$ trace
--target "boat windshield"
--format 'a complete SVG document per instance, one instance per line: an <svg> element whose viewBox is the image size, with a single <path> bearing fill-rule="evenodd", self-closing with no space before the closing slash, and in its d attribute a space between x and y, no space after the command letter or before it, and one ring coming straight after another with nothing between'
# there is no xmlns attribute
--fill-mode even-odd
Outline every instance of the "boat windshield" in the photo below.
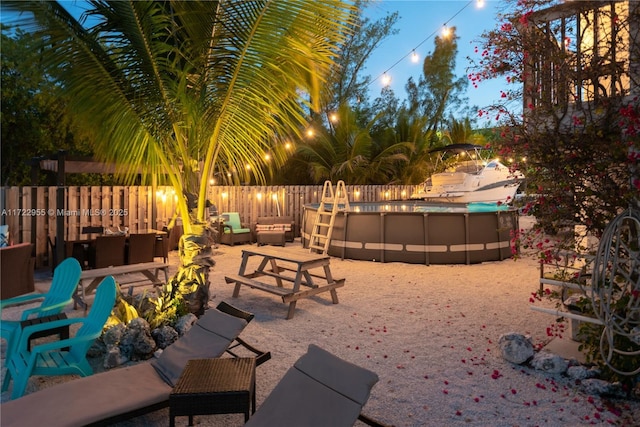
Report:
<svg viewBox="0 0 640 427"><path fill-rule="evenodd" d="M445 172L466 173L475 173L479 171L483 168L483 162L480 160L468 160L466 161L459 161L453 164L446 168Z"/></svg>

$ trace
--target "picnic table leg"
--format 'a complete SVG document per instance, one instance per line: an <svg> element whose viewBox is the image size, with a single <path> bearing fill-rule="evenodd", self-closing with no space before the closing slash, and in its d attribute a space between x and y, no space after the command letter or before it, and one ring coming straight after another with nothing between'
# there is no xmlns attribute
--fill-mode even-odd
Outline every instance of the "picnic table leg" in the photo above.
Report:
<svg viewBox="0 0 640 427"><path fill-rule="evenodd" d="M279 274L281 270L277 263L275 259L271 258L270 261L271 269L273 273L278 274ZM283 287L283 283L281 278L279 277L275 277L277 284L278 287Z"/></svg>
<svg viewBox="0 0 640 427"><path fill-rule="evenodd" d="M337 304L339 303L336 289L331 289L330 292L333 304Z"/></svg>
<svg viewBox="0 0 640 427"><path fill-rule="evenodd" d="M295 300L290 302L286 319L288 320L293 318L294 316L297 300Z"/></svg>
<svg viewBox="0 0 640 427"><path fill-rule="evenodd" d="M243 251L243 256L241 264L239 270L239 275L244 277L246 269L249 256L246 252ZM236 282L232 296L233 298L237 298L239 295L241 284L237 282Z"/></svg>
<svg viewBox="0 0 640 427"><path fill-rule="evenodd" d="M82 279L80 279L76 288L76 290L73 296L74 306L74 310L77 310L79 304L84 310L84 314L86 315L88 311L88 305L85 298L85 288L83 284Z"/></svg>
<svg viewBox="0 0 640 427"><path fill-rule="evenodd" d="M73 296L74 306L74 310L77 310L78 306L78 301L81 297L81 289L83 290L82 280L80 279L77 286Z"/></svg>
<svg viewBox="0 0 640 427"><path fill-rule="evenodd" d="M331 273L329 264L325 264L324 267L325 276L328 284L332 284L334 281ZM334 288L330 290L333 305L334 304L338 304L339 303L336 289Z"/></svg>
<svg viewBox="0 0 640 427"><path fill-rule="evenodd" d="M298 265L293 286L293 293L295 294L299 292L302 280L304 273L302 270L302 266ZM292 319L294 315L297 301L297 298L290 302L286 319Z"/></svg>
<svg viewBox="0 0 640 427"><path fill-rule="evenodd" d="M239 292L241 287L241 284L237 282L236 282L232 296L233 298L237 298L239 296Z"/></svg>

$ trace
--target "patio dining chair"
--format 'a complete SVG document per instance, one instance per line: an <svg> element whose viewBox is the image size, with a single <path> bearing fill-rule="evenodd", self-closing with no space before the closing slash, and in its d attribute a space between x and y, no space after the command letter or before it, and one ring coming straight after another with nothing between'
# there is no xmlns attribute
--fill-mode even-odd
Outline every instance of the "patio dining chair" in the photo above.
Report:
<svg viewBox="0 0 640 427"><path fill-rule="evenodd" d="M86 357L88 351L93 343L101 334L104 326L115 304L116 296L116 284L113 276L107 276L98 287L94 302L87 316L82 318L69 318L28 326L22 330L18 343L13 349L10 359L6 360L7 371L2 386L2 391L6 391L12 379L14 383L10 398L15 399L22 396L26 389L29 378L34 375L46 375L50 376L78 374L83 377L92 375L93 371ZM74 324L81 324L74 337L33 346L32 350L28 350L28 342L31 334Z"/></svg>
<svg viewBox="0 0 640 427"><path fill-rule="evenodd" d="M1 337L7 341L7 347L5 360L9 360L12 352L16 345L22 322L36 318L44 318L61 313L65 306L71 303L73 294L77 287L81 274L81 267L78 261L74 258L67 258L55 268L53 278L49 290L46 294L38 294L34 293L15 297L0 301L0 310L20 304L24 304L36 302L42 300L39 306L26 309L22 312L21 317L19 321L2 320L0 323Z"/></svg>
<svg viewBox="0 0 640 427"><path fill-rule="evenodd" d="M156 233L135 233L129 235L125 251L126 254L127 264L145 263L154 261L156 241Z"/></svg>
<svg viewBox="0 0 640 427"><path fill-rule="evenodd" d="M125 255L126 235L106 235L97 237L94 245L90 246L89 251L89 266L92 268L103 268L111 266L125 265Z"/></svg>

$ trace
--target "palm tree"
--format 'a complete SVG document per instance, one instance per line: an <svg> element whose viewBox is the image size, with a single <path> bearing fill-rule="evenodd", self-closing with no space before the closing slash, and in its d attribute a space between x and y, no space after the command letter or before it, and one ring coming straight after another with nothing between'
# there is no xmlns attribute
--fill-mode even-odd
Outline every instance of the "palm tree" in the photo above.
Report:
<svg viewBox="0 0 640 427"><path fill-rule="evenodd" d="M358 112L345 103L340 106L337 112L330 115L325 124L318 118L314 124L314 134L301 142L297 150L296 159L305 164L310 178L313 183L320 183L326 180L342 180L349 184L378 184L392 181L396 163L404 161L403 146L396 144L388 146L376 144L371 135L371 129L377 119L377 116L363 127L359 125Z"/></svg>
<svg viewBox="0 0 640 427"><path fill-rule="evenodd" d="M162 176L174 187L186 235L200 232L205 219L207 183L216 172L233 172L237 182L247 180L246 174L253 173L256 181L264 180L264 153L270 152L272 165L279 167L287 159L276 135L300 134L309 109L317 109L322 84L349 29L353 10L349 2L305 0L127 1L89 0L82 16L78 20L58 1L2 0L1 6L5 12L22 12L14 22L27 30L33 31L43 39L42 60L48 67L60 70L62 88L70 100L72 110L95 137L95 154L104 160L126 165L122 175L131 182L142 169L146 176ZM186 194L197 195L195 206L189 209Z"/></svg>

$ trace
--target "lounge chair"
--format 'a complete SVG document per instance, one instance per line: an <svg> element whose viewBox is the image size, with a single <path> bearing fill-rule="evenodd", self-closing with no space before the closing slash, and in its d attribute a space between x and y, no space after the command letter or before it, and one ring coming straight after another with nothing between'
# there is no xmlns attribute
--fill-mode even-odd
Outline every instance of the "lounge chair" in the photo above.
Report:
<svg viewBox="0 0 640 427"><path fill-rule="evenodd" d="M315 345L310 344L307 352L287 371L285 375L246 424L245 427L296 427L300 426L311 427L330 427L351 426L358 420L372 426L385 426L361 413L362 408L368 400L371 389L378 381L378 376L373 372L339 358Z"/></svg>
<svg viewBox="0 0 640 427"><path fill-rule="evenodd" d="M110 425L115 422L148 413L168 406L170 393L186 364L191 359L219 357L240 344L259 355L255 363L260 364L270 358L270 354L259 352L237 337L254 315L235 308L223 302L215 309L207 310L188 332L166 349L158 359L108 371L56 385L2 404L0 408L0 424L4 427L17 427L43 425L51 427L60 426Z"/></svg>
<svg viewBox="0 0 640 427"><path fill-rule="evenodd" d="M36 302L42 300L40 306L26 309L22 312L20 321L3 320L0 324L1 333L1 337L7 341L7 351L5 356L5 360L9 360L14 346L16 345L17 337L22 323L30 319L39 318L44 318L61 313L65 306L71 303L74 291L76 290L82 272L79 262L73 258L67 258L55 268L51 285L48 293L44 294L35 293L31 294L23 295L0 301L0 310L11 306ZM38 336L46 336L46 334L38 334Z"/></svg>
<svg viewBox="0 0 640 427"><path fill-rule="evenodd" d="M113 276L106 276L98 287L93 305L86 317L62 319L28 326L21 331L19 342L13 348L10 359L6 360L7 371L2 386L2 392L7 390L11 379L13 379L12 400L21 397L25 392L29 378L34 375L47 375L52 376L77 374L83 377L92 375L93 371L86 357L89 348L100 335L116 301L116 284ZM48 329L56 329L76 323L81 325L74 337L51 342L35 346L29 350L28 343L32 334L41 332Z"/></svg>
<svg viewBox="0 0 640 427"><path fill-rule="evenodd" d="M220 243L229 245L233 245L236 243L250 243L252 239L252 234L251 229L245 226L241 222L239 212L226 212L221 214L225 221L222 226L220 237Z"/></svg>

